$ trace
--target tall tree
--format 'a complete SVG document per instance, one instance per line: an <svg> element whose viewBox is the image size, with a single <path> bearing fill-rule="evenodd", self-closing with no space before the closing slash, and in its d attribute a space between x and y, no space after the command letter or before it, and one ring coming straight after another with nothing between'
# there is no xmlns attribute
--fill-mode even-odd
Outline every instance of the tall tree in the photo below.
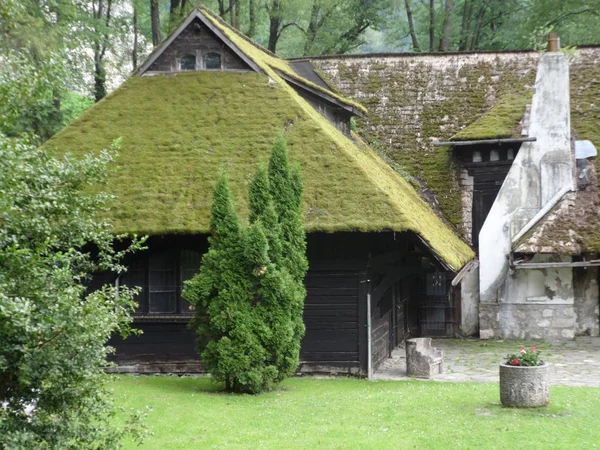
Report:
<svg viewBox="0 0 600 450"><path fill-rule="evenodd" d="M409 28L409 33L411 38L413 50L415 52L420 52L420 48L415 30L414 22L411 4L411 0L405 0L405 6L407 17L408 24Z"/></svg>
<svg viewBox="0 0 600 450"><path fill-rule="evenodd" d="M132 23L133 31L133 35L132 58L132 65L134 72L137 68L138 64L138 20L137 8L135 4L132 5L133 9Z"/></svg>
<svg viewBox="0 0 600 450"><path fill-rule="evenodd" d="M442 34L440 39L439 50L443 52L447 52L450 47L450 42L452 31L453 22L455 11L455 0L446 0L444 7L444 13L442 30Z"/></svg>
<svg viewBox="0 0 600 450"><path fill-rule="evenodd" d="M109 42L109 38L113 0L92 0L91 4L92 12L92 16L94 20L94 40L93 44L94 60L94 97L96 101L101 100L106 94L106 73L104 59Z"/></svg>
<svg viewBox="0 0 600 450"><path fill-rule="evenodd" d="M429 3L429 52L435 52L435 0L430 0Z"/></svg>
<svg viewBox="0 0 600 450"><path fill-rule="evenodd" d="M159 1L157 0L150 0L150 10L151 22L152 38L152 42L153 46L157 46L162 40L161 28L160 24L160 20Z"/></svg>
<svg viewBox="0 0 600 450"><path fill-rule="evenodd" d="M249 25L247 33L248 37L253 38L256 33L256 20L257 22L256 13L256 5L255 0L248 0L248 9Z"/></svg>

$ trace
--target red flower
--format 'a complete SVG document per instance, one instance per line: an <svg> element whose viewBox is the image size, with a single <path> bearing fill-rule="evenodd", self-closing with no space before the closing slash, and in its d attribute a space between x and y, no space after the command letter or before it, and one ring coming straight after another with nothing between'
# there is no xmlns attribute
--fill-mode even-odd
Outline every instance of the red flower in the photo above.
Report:
<svg viewBox="0 0 600 450"><path fill-rule="evenodd" d="M536 347L531 347L531 351L536 351Z"/></svg>
<svg viewBox="0 0 600 450"><path fill-rule="evenodd" d="M512 365L517 366L519 365L519 360L515 358L516 359L514 359L511 361Z"/></svg>
<svg viewBox="0 0 600 450"><path fill-rule="evenodd" d="M521 353L524 353L526 351L524 347L521 347L520 350Z"/></svg>

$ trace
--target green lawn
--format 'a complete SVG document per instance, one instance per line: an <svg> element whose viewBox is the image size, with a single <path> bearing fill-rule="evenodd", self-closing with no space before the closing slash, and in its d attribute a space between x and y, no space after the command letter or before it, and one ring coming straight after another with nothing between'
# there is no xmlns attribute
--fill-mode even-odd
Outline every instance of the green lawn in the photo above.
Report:
<svg viewBox="0 0 600 450"><path fill-rule="evenodd" d="M425 449L472 448L514 449L519 448L595 448L600 445L600 388L552 387L550 407L531 410L504 409L500 405L497 384L466 384L419 381L375 382L352 379L293 379L285 381L277 391L258 396L224 394L208 378L142 377L121 376L112 384L118 405L142 409L147 405L152 408L146 423L155 435L148 437L142 448L158 449L237 448L361 448L421 448ZM128 442L125 448L138 448Z"/></svg>

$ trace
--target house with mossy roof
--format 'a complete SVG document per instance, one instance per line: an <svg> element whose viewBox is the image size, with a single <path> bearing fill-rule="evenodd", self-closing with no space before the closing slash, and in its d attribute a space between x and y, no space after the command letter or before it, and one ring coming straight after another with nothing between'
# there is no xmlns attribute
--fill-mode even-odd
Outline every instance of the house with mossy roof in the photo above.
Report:
<svg viewBox="0 0 600 450"><path fill-rule="evenodd" d="M455 306L461 310L459 328L464 334L488 338L524 338L569 339L581 335L599 336L598 264L600 217L596 171L596 148L600 143L600 47L586 46L562 54L552 38L547 52L519 51L430 54L384 54L327 56L310 60L329 82L368 107L370 115L358 121L358 131L392 167L398 168L441 217L452 223L477 253L477 257L452 280L461 295Z"/></svg>
<svg viewBox="0 0 600 450"><path fill-rule="evenodd" d="M475 256L473 251L446 220L442 219L411 185L352 130L352 118L368 115L366 107L331 88L320 73L304 61L285 61L254 43L207 10L194 9L123 85L99 102L45 144L57 152L78 155L104 148L120 137L120 155L104 189L117 197L109 213L116 231L149 235L148 249L127 260L128 272L116 280L109 274L99 274L94 282L142 287L134 325L145 333L125 340L114 339L115 359L121 369L142 372L191 372L203 370L194 350L194 336L185 328L192 312L181 294L183 281L194 275L207 248L212 191L222 171L227 170L236 209L245 221L248 214L248 183L258 167L266 162L277 134L284 130L291 162L300 166L304 181L303 217L307 233L309 268L304 316L306 333L302 346L300 371L367 375L380 364L406 336L451 336L459 331L460 311L453 307L458 290L452 287L451 280Z"/></svg>

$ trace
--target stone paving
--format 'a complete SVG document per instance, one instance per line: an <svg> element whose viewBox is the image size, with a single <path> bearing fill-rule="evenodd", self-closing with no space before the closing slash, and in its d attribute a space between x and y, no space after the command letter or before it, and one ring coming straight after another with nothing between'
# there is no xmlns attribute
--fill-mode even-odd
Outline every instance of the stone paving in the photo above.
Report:
<svg viewBox="0 0 600 450"><path fill-rule="evenodd" d="M498 382L499 363L503 361L507 354L517 352L523 346L529 347L536 346L541 348L543 359L550 364L550 381L552 385L560 385L594 387L600 387L600 337L579 337L575 340L553 343L514 340L496 341L468 339L463 340L453 339L432 339L432 346L442 350L444 354L443 373L431 379L437 381L462 382ZM385 361L379 369L374 372L373 379L380 380L395 380L410 379L406 374L405 348L399 347L392 352L392 357Z"/></svg>

